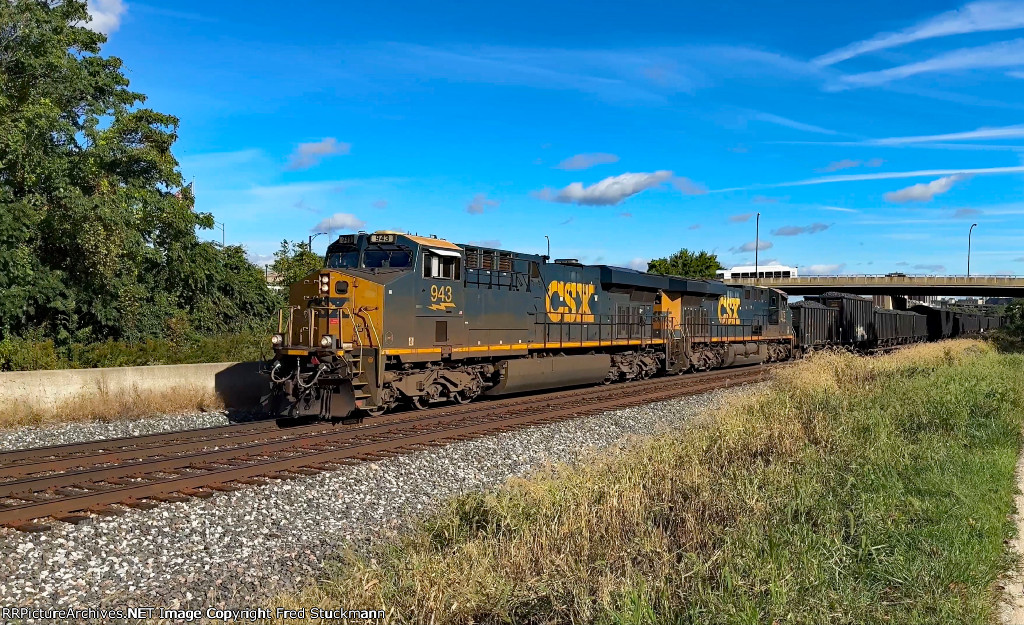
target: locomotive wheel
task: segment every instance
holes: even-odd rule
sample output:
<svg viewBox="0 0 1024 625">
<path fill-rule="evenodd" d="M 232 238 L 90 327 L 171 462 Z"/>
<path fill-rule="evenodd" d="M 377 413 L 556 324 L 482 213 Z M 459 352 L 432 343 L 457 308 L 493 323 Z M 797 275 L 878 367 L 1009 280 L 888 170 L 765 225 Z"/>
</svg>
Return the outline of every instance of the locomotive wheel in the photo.
<svg viewBox="0 0 1024 625">
<path fill-rule="evenodd" d="M 411 402 L 412 406 L 419 410 L 427 410 L 430 406 L 430 402 L 428 396 L 424 394 L 424 395 L 415 396 L 411 398 Z"/>
<path fill-rule="evenodd" d="M 388 406 L 385 404 L 368 409 L 366 408 L 363 409 L 367 416 L 372 417 L 378 417 L 384 414 L 387 410 Z"/>
</svg>

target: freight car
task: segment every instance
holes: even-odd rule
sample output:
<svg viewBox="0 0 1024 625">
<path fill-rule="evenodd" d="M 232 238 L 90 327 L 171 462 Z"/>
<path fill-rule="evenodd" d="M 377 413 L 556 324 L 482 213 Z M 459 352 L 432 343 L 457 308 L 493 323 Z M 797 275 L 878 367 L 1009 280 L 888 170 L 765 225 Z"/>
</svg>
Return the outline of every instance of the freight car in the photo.
<svg viewBox="0 0 1024 625">
<path fill-rule="evenodd" d="M 790 305 L 792 316 L 792 324 L 796 341 L 801 351 L 808 352 L 840 344 L 838 318 L 838 310 L 810 300 L 803 300 Z"/>
<path fill-rule="evenodd" d="M 480 395 L 500 395 L 567 386 L 615 382 L 665 374 L 790 359 L 796 347 L 785 293 L 773 289 L 728 286 L 720 282 L 653 275 L 609 266 L 596 266 L 474 245 L 459 245 L 437 238 L 383 231 L 341 236 L 327 248 L 325 267 L 291 286 L 288 307 L 280 312 L 277 332 L 272 338 L 274 357 L 266 364 L 272 391 L 262 400 L 266 410 L 283 417 L 343 418 L 357 411 L 374 416 L 402 404 L 422 409 L 441 402 L 467 402 Z"/>
</svg>

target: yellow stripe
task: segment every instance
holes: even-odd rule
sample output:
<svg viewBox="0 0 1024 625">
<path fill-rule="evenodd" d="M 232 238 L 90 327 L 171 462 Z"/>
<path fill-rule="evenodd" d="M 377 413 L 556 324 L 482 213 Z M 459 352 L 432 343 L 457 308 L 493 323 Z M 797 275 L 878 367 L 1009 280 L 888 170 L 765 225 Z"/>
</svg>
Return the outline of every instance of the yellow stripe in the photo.
<svg viewBox="0 0 1024 625">
<path fill-rule="evenodd" d="M 757 337 L 712 337 L 708 340 L 711 342 L 737 342 L 760 341 L 790 339 L 794 338 L 790 335 L 785 335 L 781 336 Z M 695 337 L 693 342 L 702 342 L 701 337 Z"/>
<path fill-rule="evenodd" d="M 441 353 L 441 348 L 423 348 L 419 349 L 385 349 L 383 353 L 386 355 L 421 354 L 432 353 Z"/>
<path fill-rule="evenodd" d="M 525 349 L 546 349 L 632 345 L 651 344 L 664 344 L 664 339 L 653 339 L 648 341 L 630 340 L 557 342 L 499 345 L 490 345 L 455 347 L 451 348 L 453 352 L 476 352 L 507 351 Z M 440 347 L 434 348 L 415 348 L 411 349 L 399 348 L 384 349 L 384 355 L 438 354 L 442 351 Z"/>
<path fill-rule="evenodd" d="M 561 342 L 529 343 L 530 349 L 548 349 L 570 347 L 596 347 L 611 346 L 634 345 L 661 344 L 665 343 L 664 339 L 651 339 L 646 341 L 617 339 L 616 340 L 598 341 L 569 341 Z"/>
</svg>

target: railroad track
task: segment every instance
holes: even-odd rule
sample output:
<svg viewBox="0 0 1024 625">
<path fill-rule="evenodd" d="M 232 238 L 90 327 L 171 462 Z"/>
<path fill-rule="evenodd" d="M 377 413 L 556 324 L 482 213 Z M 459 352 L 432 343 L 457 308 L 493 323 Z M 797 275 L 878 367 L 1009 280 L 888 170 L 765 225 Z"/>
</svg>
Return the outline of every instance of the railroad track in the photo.
<svg viewBox="0 0 1024 625">
<path fill-rule="evenodd" d="M 269 421 L 14 451 L 0 454 L 0 525 L 30 532 L 49 529 L 48 519 L 74 523 L 90 517 L 121 514 L 128 508 L 150 509 L 162 502 L 177 502 L 277 480 L 292 479 L 362 462 L 376 460 L 506 431 L 763 380 L 768 368 L 758 366 L 598 387 L 593 387 L 393 414 L 348 425 L 316 423 L 283 428 Z"/>
</svg>

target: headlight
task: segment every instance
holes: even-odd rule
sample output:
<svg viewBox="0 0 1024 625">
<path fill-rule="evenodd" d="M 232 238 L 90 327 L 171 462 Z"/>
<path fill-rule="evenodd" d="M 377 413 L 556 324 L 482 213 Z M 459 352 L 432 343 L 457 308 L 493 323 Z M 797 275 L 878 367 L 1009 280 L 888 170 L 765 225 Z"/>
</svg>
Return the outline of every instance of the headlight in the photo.
<svg viewBox="0 0 1024 625">
<path fill-rule="evenodd" d="M 321 294 L 325 294 L 329 293 L 330 287 L 330 278 L 329 274 L 322 274 L 320 277 L 320 281 L 319 290 Z"/>
<path fill-rule="evenodd" d="M 281 334 L 274 334 L 271 338 L 271 342 L 273 346 L 279 346 L 283 344 L 284 340 L 284 336 Z"/>
<path fill-rule="evenodd" d="M 334 343 L 334 336 L 326 334 L 321 337 L 320 342 L 320 346 L 324 348 L 329 348 L 333 347 Z"/>
</svg>

